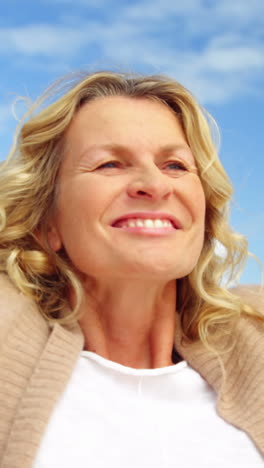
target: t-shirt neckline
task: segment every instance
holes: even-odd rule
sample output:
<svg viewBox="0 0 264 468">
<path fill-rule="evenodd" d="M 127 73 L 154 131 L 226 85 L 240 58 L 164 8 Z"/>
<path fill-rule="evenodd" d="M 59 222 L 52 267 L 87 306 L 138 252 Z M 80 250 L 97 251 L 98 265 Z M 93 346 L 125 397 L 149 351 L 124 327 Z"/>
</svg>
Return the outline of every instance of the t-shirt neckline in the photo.
<svg viewBox="0 0 264 468">
<path fill-rule="evenodd" d="M 121 374 L 139 376 L 156 376 L 176 373 L 177 372 L 187 367 L 187 362 L 183 360 L 179 363 L 164 367 L 152 369 L 140 369 L 132 368 L 110 360 L 103 357 L 91 351 L 82 350 L 81 355 L 82 356 L 91 360 L 98 364 L 102 367 L 106 368 L 111 369 Z"/>
</svg>

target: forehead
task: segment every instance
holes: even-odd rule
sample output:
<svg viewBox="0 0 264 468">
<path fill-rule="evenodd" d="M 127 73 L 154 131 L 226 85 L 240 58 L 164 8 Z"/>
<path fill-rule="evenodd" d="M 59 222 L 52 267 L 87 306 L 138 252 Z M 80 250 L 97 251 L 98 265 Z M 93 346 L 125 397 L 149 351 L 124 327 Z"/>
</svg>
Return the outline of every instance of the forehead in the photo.
<svg viewBox="0 0 264 468">
<path fill-rule="evenodd" d="M 147 155 L 175 154 L 188 160 L 190 164 L 195 164 L 195 160 L 184 134 L 182 127 L 177 116 L 170 107 L 159 101 L 148 98 L 135 98 L 119 96 L 99 98 L 83 105 L 76 113 L 64 136 L 64 157 L 62 163 L 62 169 L 73 167 L 85 158 L 87 160 L 103 154 L 129 154 L 141 160 Z M 111 151 L 106 150 L 110 147 Z M 112 148 L 120 148 L 114 150 Z"/>
<path fill-rule="evenodd" d="M 75 133 L 86 132 L 90 137 L 94 134 L 100 133 L 100 139 L 107 137 L 110 131 L 115 132 L 116 136 L 121 137 L 122 132 L 128 131 L 137 130 L 146 135 L 153 132 L 153 129 L 159 129 L 159 134 L 163 133 L 164 137 L 168 134 L 173 133 L 178 136 L 185 137 L 179 121 L 172 109 L 162 102 L 148 98 L 139 98 L 119 96 L 108 97 L 99 98 L 83 105 L 76 113 L 65 135 L 67 139 L 74 137 Z"/>
</svg>

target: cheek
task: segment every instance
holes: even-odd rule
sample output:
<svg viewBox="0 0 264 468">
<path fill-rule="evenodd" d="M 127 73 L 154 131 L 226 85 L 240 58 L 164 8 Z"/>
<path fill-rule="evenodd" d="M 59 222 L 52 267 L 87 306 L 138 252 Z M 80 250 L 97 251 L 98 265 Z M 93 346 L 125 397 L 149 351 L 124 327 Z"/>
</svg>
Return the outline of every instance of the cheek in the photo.
<svg viewBox="0 0 264 468">
<path fill-rule="evenodd" d="M 62 184 L 57 201 L 57 205 L 56 224 L 61 237 L 62 242 L 66 245 L 70 245 L 78 240 L 83 240 L 83 237 L 89 235 L 97 222 L 102 216 L 110 198 L 109 193 L 92 180 L 88 181 L 84 176 L 75 180 L 68 181 Z"/>
<path fill-rule="evenodd" d="M 203 226 L 205 223 L 206 202 L 204 192 L 201 185 L 200 190 L 195 191 L 193 202 L 193 215 Z"/>
<path fill-rule="evenodd" d="M 204 244 L 205 228 L 206 203 L 206 201 L 204 191 L 201 183 L 200 183 L 197 192 L 196 190 L 196 194 L 194 202 L 194 210 L 193 217 L 194 215 L 198 225 L 198 236 L 197 236 L 199 239 L 198 243 L 199 257 L 201 253 Z"/>
<path fill-rule="evenodd" d="M 68 181 L 61 186 L 59 194 L 57 206 L 59 215 L 60 221 L 72 219 L 73 220 L 80 217 L 81 214 L 85 216 L 90 213 L 90 208 L 94 206 L 94 203 L 97 199 L 96 188 L 90 187 L 90 184 L 86 184 L 83 180 L 78 180 Z"/>
<path fill-rule="evenodd" d="M 182 200 L 189 214 L 191 224 L 195 223 L 200 226 L 204 226 L 205 220 L 205 216 L 206 202 L 203 187 L 200 180 L 198 176 L 194 175 L 184 181 L 181 187 L 179 187 L 178 193 L 182 198 Z"/>
<path fill-rule="evenodd" d="M 199 177 L 195 175 L 194 177 L 193 186 L 191 189 L 191 193 L 192 195 L 191 197 L 194 208 L 194 211 L 196 215 L 204 221 L 205 215 L 205 207 L 206 205 L 205 196 L 202 184 Z"/>
</svg>

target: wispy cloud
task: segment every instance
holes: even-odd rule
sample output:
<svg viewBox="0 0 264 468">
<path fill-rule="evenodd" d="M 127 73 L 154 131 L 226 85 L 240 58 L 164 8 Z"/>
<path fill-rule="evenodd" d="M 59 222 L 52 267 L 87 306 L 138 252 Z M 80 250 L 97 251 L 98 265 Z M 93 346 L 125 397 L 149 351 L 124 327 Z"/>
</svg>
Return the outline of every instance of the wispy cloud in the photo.
<svg viewBox="0 0 264 468">
<path fill-rule="evenodd" d="M 219 31 L 224 27 L 225 30 L 239 30 L 244 27 L 249 27 L 253 24 L 263 25 L 264 3 L 260 0 L 241 0 L 238 2 L 230 2 L 230 0 L 213 1 L 209 2 L 205 0 L 186 0 L 183 2 L 173 2 L 170 0 L 141 0 L 130 4 L 125 11 L 125 16 L 144 22 L 150 20 L 156 21 L 160 24 L 165 19 L 175 21 L 177 18 L 183 20 L 189 35 L 199 35 L 212 31 Z"/>
<path fill-rule="evenodd" d="M 81 63 L 116 65 L 126 68 L 133 68 L 141 71 L 162 72 L 170 74 L 193 90 L 203 102 L 214 102 L 226 100 L 245 92 L 256 92 L 255 78 L 264 75 L 264 49 L 262 37 L 264 6 L 263 0 L 240 0 L 239 4 L 228 0 L 217 2 L 206 2 L 202 0 L 186 0 L 182 2 L 173 2 L 169 0 L 143 0 L 130 3 L 117 1 L 115 9 L 110 7 L 115 5 L 111 0 L 75 0 L 75 15 L 79 15 L 79 22 L 67 15 L 67 8 L 72 2 L 68 0 L 52 0 L 53 4 L 64 4 L 63 14 L 55 24 L 36 23 L 22 25 L 18 27 L 0 28 L 0 58 L 12 54 L 18 57 L 35 58 L 36 67 L 44 60 L 51 65 L 62 60 L 74 69 Z M 91 14 L 89 19 L 85 19 L 98 4 L 108 6 L 106 18 L 103 7 L 95 17 Z M 41 4 L 50 4 L 51 0 L 41 0 Z"/>
<path fill-rule="evenodd" d="M 216 240 L 215 243 L 215 254 L 219 257 L 223 259 L 225 259 L 227 255 L 227 251 L 223 244 Z"/>
<path fill-rule="evenodd" d="M 100 8 L 103 6 L 108 6 L 112 3 L 111 0 L 74 0 L 74 6 L 81 6 L 93 8 Z M 72 6 L 73 4 L 73 0 L 39 0 L 39 3 L 51 5 L 57 5 L 55 4 L 62 5 L 68 5 Z"/>
<path fill-rule="evenodd" d="M 55 26 L 47 24 L 37 24 L 20 27 L 12 28 L 4 28 L 0 29 L 0 48 L 1 54 L 8 54 L 12 53 L 28 55 L 46 56 L 50 58 L 54 58 L 60 55 L 70 55 L 77 52 L 81 46 L 87 44 L 89 41 L 89 35 L 85 34 L 84 30 L 81 31 L 76 28 L 73 28 L 61 25 L 59 26 Z"/>
</svg>

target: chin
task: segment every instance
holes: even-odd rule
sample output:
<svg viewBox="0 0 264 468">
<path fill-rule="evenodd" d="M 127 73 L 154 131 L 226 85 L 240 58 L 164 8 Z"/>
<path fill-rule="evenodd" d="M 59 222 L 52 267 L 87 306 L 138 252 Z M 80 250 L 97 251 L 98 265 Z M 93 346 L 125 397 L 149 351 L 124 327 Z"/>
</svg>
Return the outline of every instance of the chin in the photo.
<svg viewBox="0 0 264 468">
<path fill-rule="evenodd" d="M 179 279 L 186 276 L 191 273 L 195 265 L 187 265 L 163 264 L 157 265 L 157 263 L 153 264 L 154 263 L 148 264 L 145 263 L 135 264 L 135 262 L 129 268 L 124 270 L 123 277 L 132 277 L 144 280 L 145 279 L 157 281 L 170 281 L 174 279 Z"/>
</svg>

